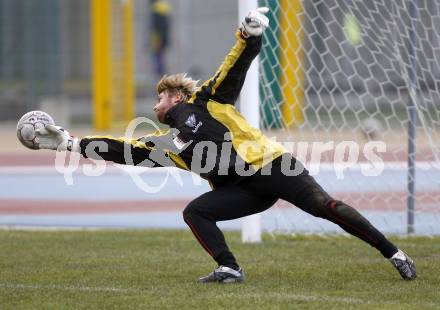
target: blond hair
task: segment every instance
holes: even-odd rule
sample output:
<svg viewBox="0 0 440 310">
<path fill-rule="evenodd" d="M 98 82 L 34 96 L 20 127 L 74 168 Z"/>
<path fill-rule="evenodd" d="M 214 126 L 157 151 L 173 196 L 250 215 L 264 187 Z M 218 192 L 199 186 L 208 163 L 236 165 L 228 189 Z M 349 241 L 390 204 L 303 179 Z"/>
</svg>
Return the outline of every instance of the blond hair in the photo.
<svg viewBox="0 0 440 310">
<path fill-rule="evenodd" d="M 192 95 L 195 91 L 198 81 L 193 80 L 191 77 L 187 77 L 186 73 L 179 73 L 181 74 L 167 75 L 163 76 L 157 85 L 157 93 L 159 94 L 165 91 L 174 91 L 181 92 L 187 101 Z"/>
</svg>

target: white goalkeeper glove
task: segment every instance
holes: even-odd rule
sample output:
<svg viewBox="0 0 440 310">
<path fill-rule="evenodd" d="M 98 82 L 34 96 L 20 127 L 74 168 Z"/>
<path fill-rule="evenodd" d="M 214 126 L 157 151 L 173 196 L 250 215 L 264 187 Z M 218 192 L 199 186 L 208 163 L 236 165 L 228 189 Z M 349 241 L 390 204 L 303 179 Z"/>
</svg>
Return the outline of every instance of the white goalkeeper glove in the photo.
<svg viewBox="0 0 440 310">
<path fill-rule="evenodd" d="M 48 149 L 52 150 L 63 151 L 80 152 L 79 139 L 71 136 L 68 131 L 59 126 L 47 124 L 45 127 L 40 129 L 36 131 L 36 140 L 39 149 Z"/>
<path fill-rule="evenodd" d="M 255 10 L 251 11 L 242 23 L 242 29 L 241 29 L 243 37 L 247 38 L 251 36 L 261 36 L 263 32 L 269 25 L 269 19 L 264 15 L 269 12 L 269 8 L 265 7 L 260 7 Z"/>
</svg>

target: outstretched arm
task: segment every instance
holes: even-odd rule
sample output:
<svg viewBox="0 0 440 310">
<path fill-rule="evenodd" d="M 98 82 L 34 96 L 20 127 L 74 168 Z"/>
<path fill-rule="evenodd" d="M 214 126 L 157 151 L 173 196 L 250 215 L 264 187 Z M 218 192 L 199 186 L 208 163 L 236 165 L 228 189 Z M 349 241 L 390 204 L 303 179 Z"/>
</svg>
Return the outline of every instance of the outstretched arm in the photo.
<svg viewBox="0 0 440 310">
<path fill-rule="evenodd" d="M 191 99 L 190 102 L 197 102 L 197 100 L 206 101 L 210 99 L 220 103 L 235 104 L 243 85 L 248 70 L 252 62 L 260 51 L 262 43 L 262 34 L 264 30 L 269 24 L 268 19 L 264 14 L 268 13 L 269 8 L 261 8 L 250 12 L 243 22 L 241 27 L 236 33 L 236 42 L 213 77 L 204 83 Z"/>
<path fill-rule="evenodd" d="M 156 145 L 161 138 L 165 138 L 170 134 L 167 132 L 160 132 L 137 139 L 131 139 L 123 137 L 117 138 L 110 136 L 88 136 L 81 139 L 73 137 L 65 130 L 58 126 L 50 125 L 46 125 L 44 129 L 39 130 L 37 133 L 38 144 L 40 149 L 48 149 L 60 151 L 69 151 L 81 153 L 84 157 L 93 159 L 111 161 L 119 164 L 136 165 L 151 167 L 164 167 L 175 166 L 186 169 L 185 165 L 179 155 L 161 147 L 165 144 Z"/>
<path fill-rule="evenodd" d="M 151 160 L 152 153 L 157 153 L 153 155 L 160 155 L 164 158 L 165 155 L 163 151 L 159 151 L 155 149 L 150 145 L 141 141 L 134 139 L 130 139 L 123 137 L 118 138 L 110 136 L 89 136 L 82 138 L 79 142 L 79 151 L 85 158 L 101 159 L 114 162 L 119 164 L 134 165 L 138 165 L 152 167 L 158 167 L 165 166 L 163 160 L 160 164 Z M 162 160 L 156 159 L 160 162 Z"/>
</svg>

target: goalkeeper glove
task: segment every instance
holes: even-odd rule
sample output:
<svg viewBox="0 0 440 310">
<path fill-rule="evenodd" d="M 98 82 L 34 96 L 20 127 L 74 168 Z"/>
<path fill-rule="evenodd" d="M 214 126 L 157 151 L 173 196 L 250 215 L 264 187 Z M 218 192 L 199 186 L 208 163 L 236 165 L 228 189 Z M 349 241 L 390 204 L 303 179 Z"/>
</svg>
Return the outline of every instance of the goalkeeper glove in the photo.
<svg viewBox="0 0 440 310">
<path fill-rule="evenodd" d="M 242 23 L 242 29 L 241 27 L 242 34 L 244 38 L 248 38 L 251 36 L 261 36 L 263 32 L 269 25 L 269 19 L 264 15 L 269 12 L 269 8 L 265 7 L 260 7 L 255 10 L 251 11 Z"/>
<path fill-rule="evenodd" d="M 80 152 L 79 139 L 71 136 L 68 131 L 59 126 L 47 124 L 45 127 L 40 129 L 36 131 L 36 140 L 39 149 L 48 149 L 52 150 L 63 151 Z"/>
</svg>

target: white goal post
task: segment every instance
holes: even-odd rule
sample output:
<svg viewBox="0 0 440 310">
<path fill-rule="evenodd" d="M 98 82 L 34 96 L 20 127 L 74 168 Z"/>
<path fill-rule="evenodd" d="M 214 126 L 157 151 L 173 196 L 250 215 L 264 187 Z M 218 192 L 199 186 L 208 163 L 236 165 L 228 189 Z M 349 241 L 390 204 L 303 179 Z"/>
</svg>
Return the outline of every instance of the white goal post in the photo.
<svg viewBox="0 0 440 310">
<path fill-rule="evenodd" d="M 259 95 L 259 81 L 258 58 L 253 62 L 249 70 L 248 71 L 244 85 L 240 95 L 240 111 L 249 122 L 253 126 L 258 128 L 260 124 L 259 109 L 260 109 L 259 104 L 260 100 Z M 249 216 L 242 219 L 242 242 L 261 242 L 261 214 L 255 214 L 253 215 Z M 258 0 L 238 0 L 239 8 L 239 22 L 240 24 L 248 13 L 258 7 Z"/>
</svg>

